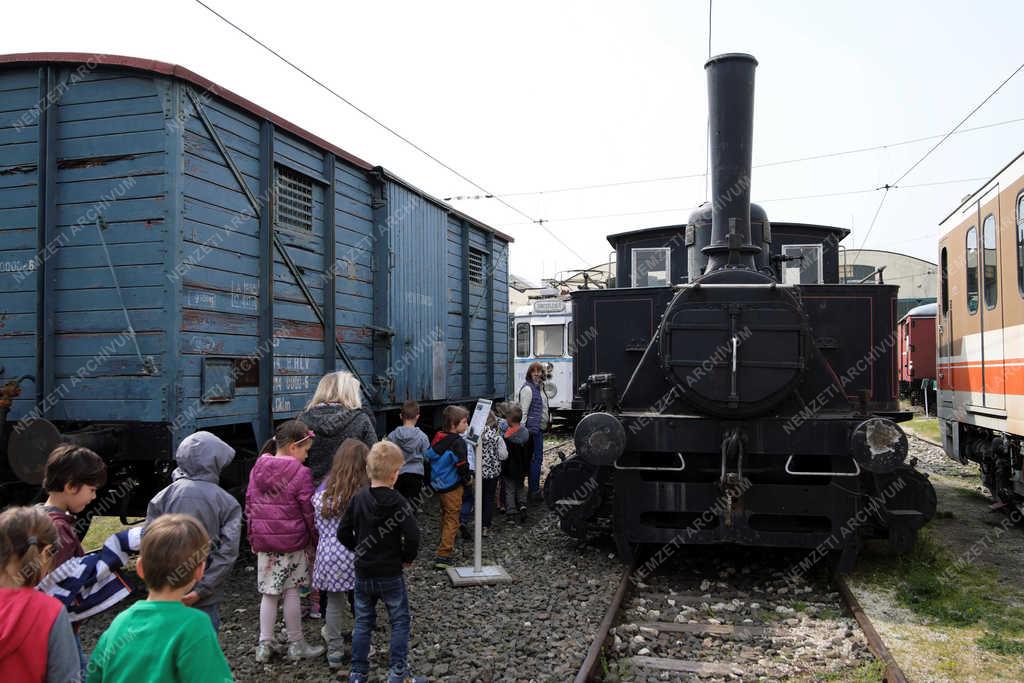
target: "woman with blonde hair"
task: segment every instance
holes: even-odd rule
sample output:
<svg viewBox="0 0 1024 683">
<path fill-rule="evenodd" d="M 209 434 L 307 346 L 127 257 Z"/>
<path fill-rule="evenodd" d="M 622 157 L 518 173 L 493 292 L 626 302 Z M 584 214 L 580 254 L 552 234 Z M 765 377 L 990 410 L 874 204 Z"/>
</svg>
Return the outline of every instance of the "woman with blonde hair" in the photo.
<svg viewBox="0 0 1024 683">
<path fill-rule="evenodd" d="M 319 483 L 331 467 L 333 456 L 346 438 L 356 438 L 370 447 L 378 440 L 370 415 L 363 407 L 359 382 L 351 373 L 341 371 L 326 374 L 322 377 L 312 398 L 298 418 L 312 429 L 316 437 L 307 461 L 312 471 L 314 481 Z"/>
</svg>

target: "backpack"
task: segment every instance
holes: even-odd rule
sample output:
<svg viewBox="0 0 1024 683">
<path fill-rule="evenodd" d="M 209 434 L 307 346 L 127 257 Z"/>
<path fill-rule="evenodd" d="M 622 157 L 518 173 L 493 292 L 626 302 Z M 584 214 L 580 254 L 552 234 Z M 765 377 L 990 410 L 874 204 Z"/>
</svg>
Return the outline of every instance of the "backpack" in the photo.
<svg viewBox="0 0 1024 683">
<path fill-rule="evenodd" d="M 423 454 L 426 461 L 430 466 L 429 474 L 430 484 L 436 491 L 443 491 L 452 489 L 461 482 L 460 477 L 455 465 L 459 460 L 452 450 L 447 449 L 439 455 L 431 445 Z"/>
</svg>

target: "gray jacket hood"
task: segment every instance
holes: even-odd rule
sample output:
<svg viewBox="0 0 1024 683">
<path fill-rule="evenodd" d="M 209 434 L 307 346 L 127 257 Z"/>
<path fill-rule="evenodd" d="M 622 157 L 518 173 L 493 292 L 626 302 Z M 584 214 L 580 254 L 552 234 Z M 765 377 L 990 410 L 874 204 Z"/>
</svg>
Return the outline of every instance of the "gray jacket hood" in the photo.
<svg viewBox="0 0 1024 683">
<path fill-rule="evenodd" d="M 221 471 L 233 460 L 235 450 L 214 434 L 204 431 L 199 431 L 185 438 L 178 447 L 175 457 L 178 466 L 172 474 L 172 481 L 184 478 L 215 483 L 219 483 Z"/>
</svg>

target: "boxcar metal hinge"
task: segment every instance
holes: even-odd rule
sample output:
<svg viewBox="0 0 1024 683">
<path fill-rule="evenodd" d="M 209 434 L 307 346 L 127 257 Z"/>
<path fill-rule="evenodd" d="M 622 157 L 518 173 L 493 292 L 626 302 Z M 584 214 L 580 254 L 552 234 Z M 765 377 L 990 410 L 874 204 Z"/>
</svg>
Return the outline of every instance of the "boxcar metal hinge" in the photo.
<svg viewBox="0 0 1024 683">
<path fill-rule="evenodd" d="M 127 325 L 127 332 L 134 345 L 136 354 L 142 366 L 142 372 L 146 375 L 159 375 L 154 359 L 150 356 L 143 357 L 137 339 L 129 314 L 126 307 L 116 274 L 103 233 L 107 226 L 106 221 L 99 215 L 95 222 L 101 244 Z"/>
<path fill-rule="evenodd" d="M 261 216 L 263 205 L 252 192 L 209 118 L 201 102 L 192 89 L 188 87 L 187 92 L 202 123 L 250 204 L 257 218 Z M 294 278 L 301 292 L 317 318 L 325 333 L 325 344 L 328 328 L 323 311 L 319 307 L 305 282 L 301 272 L 288 253 L 284 244 L 271 223 L 272 240 L 285 265 Z M 358 379 L 365 397 L 372 402 L 376 393 L 363 379 L 341 343 L 335 337 L 333 341 L 336 351 L 349 371 Z"/>
</svg>

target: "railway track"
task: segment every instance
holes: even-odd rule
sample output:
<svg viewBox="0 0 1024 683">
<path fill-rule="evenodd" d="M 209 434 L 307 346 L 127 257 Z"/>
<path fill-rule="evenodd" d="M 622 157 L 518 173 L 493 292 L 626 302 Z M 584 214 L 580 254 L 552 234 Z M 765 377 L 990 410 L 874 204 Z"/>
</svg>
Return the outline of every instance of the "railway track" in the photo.
<svg viewBox="0 0 1024 683">
<path fill-rule="evenodd" d="M 575 681 L 668 680 L 739 680 L 820 679 L 860 670 L 890 683 L 905 683 L 905 677 L 841 576 L 820 574 L 788 582 L 782 573 L 789 565 L 784 552 L 765 560 L 763 548 L 757 557 L 743 550 L 722 561 L 723 548 L 699 557 L 672 559 L 648 575 L 633 569 L 625 570 Z"/>
</svg>

